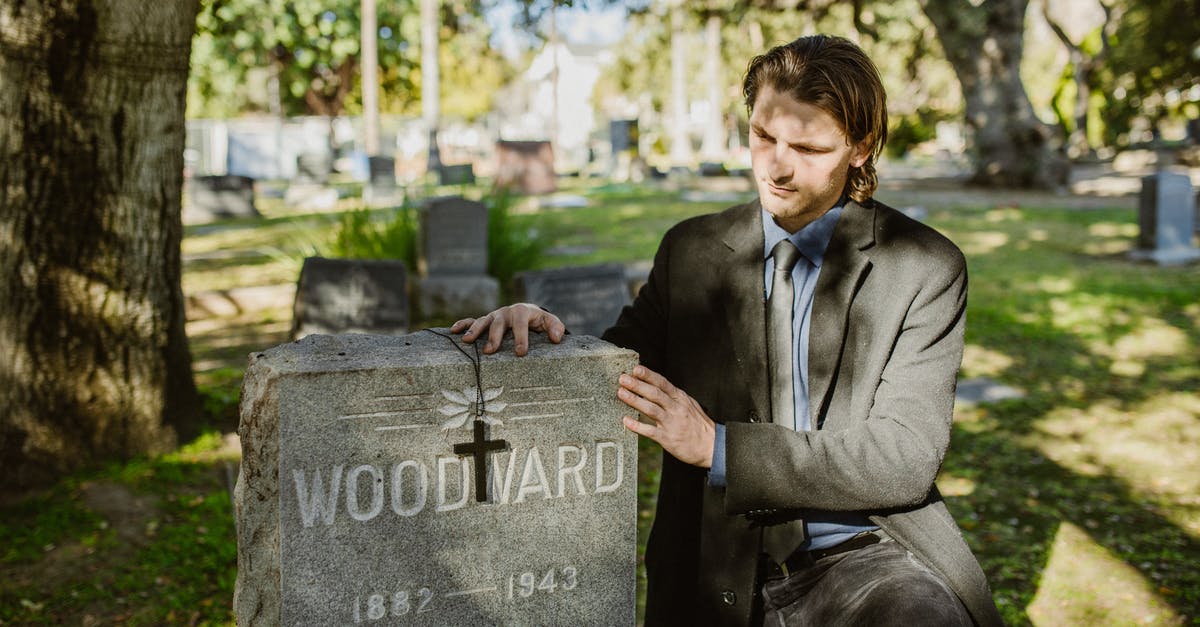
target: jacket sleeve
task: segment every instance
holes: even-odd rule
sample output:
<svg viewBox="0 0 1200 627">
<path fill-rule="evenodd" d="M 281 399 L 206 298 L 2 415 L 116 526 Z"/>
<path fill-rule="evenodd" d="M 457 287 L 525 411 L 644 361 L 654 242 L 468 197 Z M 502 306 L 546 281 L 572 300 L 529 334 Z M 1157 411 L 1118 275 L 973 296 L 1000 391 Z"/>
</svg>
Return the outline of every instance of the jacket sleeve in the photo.
<svg viewBox="0 0 1200 627">
<path fill-rule="evenodd" d="M 849 312 L 849 325 L 855 326 L 852 342 L 847 340 L 836 384 L 842 399 L 827 409 L 856 415 L 821 415 L 822 422 L 838 427 L 798 433 L 773 424 L 728 423 L 726 432 L 727 472 L 726 511 L 730 513 L 800 509 L 876 511 L 917 505 L 927 499 L 949 443 L 957 371 L 961 363 L 967 288 L 966 266 L 960 251 L 951 246 L 945 253 L 904 264 L 897 259 L 885 271 L 870 277 Z"/>
</svg>

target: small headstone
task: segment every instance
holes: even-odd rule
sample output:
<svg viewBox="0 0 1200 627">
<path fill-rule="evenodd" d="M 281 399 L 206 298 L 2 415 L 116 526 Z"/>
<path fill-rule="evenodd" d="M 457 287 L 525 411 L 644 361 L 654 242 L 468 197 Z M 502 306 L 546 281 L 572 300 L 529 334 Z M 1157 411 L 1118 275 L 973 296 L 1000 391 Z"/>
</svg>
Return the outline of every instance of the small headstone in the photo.
<svg viewBox="0 0 1200 627">
<path fill-rule="evenodd" d="M 396 188 L 395 159 L 391 157 L 381 156 L 372 156 L 368 157 L 369 179 L 369 184 L 377 189 L 384 190 L 390 190 Z"/>
<path fill-rule="evenodd" d="M 187 190 L 188 204 L 183 211 L 184 223 L 193 224 L 228 218 L 249 217 L 262 217 L 254 204 L 254 180 L 244 176 L 226 175 L 224 176 L 197 176 L 187 180 Z"/>
<path fill-rule="evenodd" d="M 1200 250 L 1193 245 L 1193 239 L 1196 228 L 1196 209 L 1195 192 L 1187 175 L 1162 171 L 1142 178 L 1142 188 L 1139 198 L 1139 233 L 1136 250 L 1130 253 L 1134 258 L 1153 261 L 1159 265 L 1175 265 L 1200 259 Z"/>
<path fill-rule="evenodd" d="M 488 244 L 488 212 L 485 204 L 456 196 L 430 199 L 422 207 L 420 213 L 420 240 L 418 263 L 421 276 L 416 285 L 417 309 L 424 320 L 447 320 L 476 315 L 480 312 L 494 310 L 499 304 L 499 283 L 495 278 L 487 276 Z"/>
<path fill-rule="evenodd" d="M 498 165 L 495 177 L 496 185 L 500 187 L 510 187 L 523 194 L 544 194 L 556 191 L 556 176 L 554 168 L 554 154 L 550 141 L 506 141 L 502 140 L 497 143 L 496 149 Z"/>
<path fill-rule="evenodd" d="M 331 259 L 312 256 L 304 261 L 296 290 L 293 312 L 292 339 L 301 338 L 311 334 L 363 333 L 397 335 L 408 332 L 409 316 L 406 268 L 402 261 L 382 260 Z"/>
<path fill-rule="evenodd" d="M 422 205 L 420 212 L 420 263 L 423 274 L 485 274 L 487 270 L 487 239 L 488 209 L 483 203 L 466 199 L 460 196 L 432 198 Z"/>
<path fill-rule="evenodd" d="M 703 177 L 711 177 L 726 176 L 728 173 L 723 163 L 713 162 L 701 162 L 699 165 L 699 174 Z"/>
<path fill-rule="evenodd" d="M 632 625 L 635 621 L 637 441 L 620 423 L 629 410 L 616 399 L 616 379 L 637 364 L 636 354 L 589 337 L 570 335 L 556 346 L 535 333 L 528 357 L 514 357 L 510 340 L 498 353 L 477 358 L 474 348 L 428 331 L 404 336 L 313 336 L 254 355 L 244 378 L 239 431 L 243 453 L 235 494 L 239 560 L 233 608 L 239 625 L 486 624 Z"/>
<path fill-rule="evenodd" d="M 309 151 L 299 154 L 296 159 L 296 166 L 297 170 L 296 177 L 296 182 L 326 184 L 332 172 L 332 159 L 327 153 Z"/>
<path fill-rule="evenodd" d="M 451 275 L 431 275 L 417 279 L 415 283 L 416 310 L 424 321 L 450 321 L 494 310 L 499 306 L 500 290 L 499 282 L 496 278 L 485 275 L 472 275 L 455 274 Z"/>
<path fill-rule="evenodd" d="M 466 163 L 464 164 L 442 165 L 439 169 L 439 183 L 442 185 L 472 185 L 476 182 L 472 164 Z"/>
<path fill-rule="evenodd" d="M 614 156 L 627 151 L 636 155 L 639 147 L 638 141 L 639 137 L 638 121 L 634 118 L 624 120 L 610 120 L 609 128 L 611 151 Z"/>
<path fill-rule="evenodd" d="M 558 316 L 571 332 L 598 336 L 615 323 L 622 308 L 631 302 L 625 268 L 619 264 L 600 264 L 520 273 L 514 277 L 515 297 L 518 301 L 537 303 Z"/>
</svg>

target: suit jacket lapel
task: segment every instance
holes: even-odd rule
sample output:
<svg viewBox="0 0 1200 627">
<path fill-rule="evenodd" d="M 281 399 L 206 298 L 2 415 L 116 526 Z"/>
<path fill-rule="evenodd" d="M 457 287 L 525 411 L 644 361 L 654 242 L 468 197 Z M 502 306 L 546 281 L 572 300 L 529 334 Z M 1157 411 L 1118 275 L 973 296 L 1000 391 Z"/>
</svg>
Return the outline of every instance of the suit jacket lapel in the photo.
<svg viewBox="0 0 1200 627">
<path fill-rule="evenodd" d="M 850 307 L 869 266 L 869 257 L 864 251 L 874 244 L 874 210 L 866 208 L 853 201 L 848 201 L 833 233 L 826 251 L 814 295 L 809 332 L 809 391 L 811 423 L 816 427 L 827 406 L 832 389 L 832 380 L 839 367 L 843 352 Z"/>
<path fill-rule="evenodd" d="M 741 370 L 750 373 L 745 382 L 749 387 L 753 411 L 764 420 L 769 419 L 769 380 L 767 368 L 764 289 L 763 280 L 763 242 L 760 204 L 757 200 L 747 204 L 723 237 L 727 255 L 722 283 L 729 289 L 729 298 L 724 299 L 725 317 L 737 362 Z"/>
</svg>

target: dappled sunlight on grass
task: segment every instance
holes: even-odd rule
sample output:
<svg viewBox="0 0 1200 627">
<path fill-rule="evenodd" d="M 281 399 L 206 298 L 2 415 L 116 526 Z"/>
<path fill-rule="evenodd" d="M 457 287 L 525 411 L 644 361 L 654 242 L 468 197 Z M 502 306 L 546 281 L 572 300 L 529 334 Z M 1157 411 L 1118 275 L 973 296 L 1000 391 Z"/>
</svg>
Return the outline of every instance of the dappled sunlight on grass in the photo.
<svg viewBox="0 0 1200 627">
<path fill-rule="evenodd" d="M 1022 437 L 1023 441 L 1064 467 L 1087 476 L 1109 475 L 1129 484 L 1132 490 L 1167 503 L 1176 502 L 1183 506 L 1176 516 L 1167 514 L 1181 527 L 1200 540 L 1200 521 L 1193 506 L 1200 505 L 1200 423 L 1200 395 L 1177 392 L 1153 397 L 1127 408 L 1120 407 L 1118 401 L 1104 401 L 1082 408 L 1059 407 L 1049 412 L 1036 425 L 1035 432 Z"/>
<path fill-rule="evenodd" d="M 964 253 L 969 256 L 985 255 L 1005 245 L 1009 242 L 1009 235 L 1005 233 L 993 231 L 980 231 L 967 234 L 963 240 L 958 242 Z"/>
<path fill-rule="evenodd" d="M 961 376 L 969 378 L 987 376 L 997 376 L 1013 365 L 1013 359 L 1004 353 L 976 344 L 967 344 L 964 348 L 964 353 L 961 372 Z"/>
<path fill-rule="evenodd" d="M 1200 339 L 1200 267 L 1158 268 L 1112 254 L 1130 248 L 1136 235 L 1136 213 L 1119 210 L 967 210 L 935 213 L 931 221 L 965 249 L 971 275 L 964 376 L 988 376 L 1028 391 L 1026 398 L 955 409 L 954 440 L 939 482 L 947 488 L 948 503 L 984 566 L 1005 619 L 1009 623 L 1066 624 L 1125 623 L 1176 624 L 1200 617 L 1200 510 L 1200 367 L 1196 357 Z M 1079 562 L 1090 568 L 1066 568 Z"/>
<path fill-rule="evenodd" d="M 1180 625 L 1185 622 L 1162 597 L 1174 593 L 1171 589 L 1158 586 L 1093 540 L 1084 530 L 1069 522 L 1063 522 L 1057 530 L 1037 594 L 1027 609 L 1032 624 L 1041 626 L 1084 625 Z"/>
</svg>

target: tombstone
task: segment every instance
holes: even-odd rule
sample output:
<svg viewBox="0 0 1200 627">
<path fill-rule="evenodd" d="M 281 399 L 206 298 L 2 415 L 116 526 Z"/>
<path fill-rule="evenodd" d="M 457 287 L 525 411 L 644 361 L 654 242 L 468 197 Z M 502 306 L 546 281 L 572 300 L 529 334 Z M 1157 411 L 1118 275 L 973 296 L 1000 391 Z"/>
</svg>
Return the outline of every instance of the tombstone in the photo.
<svg viewBox="0 0 1200 627">
<path fill-rule="evenodd" d="M 615 323 L 622 308 L 631 301 L 625 268 L 619 264 L 599 264 L 519 273 L 514 278 L 515 299 L 520 302 L 533 302 L 543 307 L 557 315 L 572 332 L 598 336 Z"/>
<path fill-rule="evenodd" d="M 395 189 L 397 184 L 395 172 L 395 158 L 384 156 L 372 156 L 367 158 L 369 174 L 368 181 L 371 186 L 378 190 L 390 191 Z"/>
<path fill-rule="evenodd" d="M 700 162 L 698 172 L 701 177 L 720 177 L 727 176 L 728 172 L 723 163 L 715 162 Z"/>
<path fill-rule="evenodd" d="M 325 152 L 306 151 L 298 155 L 296 159 L 296 181 L 302 183 L 314 183 L 323 185 L 328 182 L 332 169 L 332 158 Z"/>
<path fill-rule="evenodd" d="M 439 184 L 444 185 L 472 185 L 476 182 L 472 164 L 466 163 L 464 164 L 442 165 L 439 169 Z"/>
<path fill-rule="evenodd" d="M 312 334 L 361 333 L 398 335 L 408 332 L 409 316 L 406 268 L 402 261 L 390 260 L 330 259 L 318 257 L 305 258 L 297 285 L 293 311 L 292 339 L 297 339 Z"/>
<path fill-rule="evenodd" d="M 496 147 L 498 163 L 495 179 L 496 185 L 500 187 L 510 187 L 521 193 L 528 194 L 544 194 L 556 191 L 556 175 L 554 169 L 554 154 L 550 141 L 510 141 L 500 140 Z"/>
<path fill-rule="evenodd" d="M 1200 259 L 1200 251 L 1192 243 L 1196 227 L 1195 192 L 1187 175 L 1162 171 L 1142 178 L 1142 188 L 1139 198 L 1139 233 L 1136 250 L 1130 252 L 1134 259 L 1153 261 L 1159 265 L 1176 265 Z"/>
<path fill-rule="evenodd" d="M 586 336 L 570 335 L 557 346 L 535 333 L 528 357 L 514 357 L 510 339 L 498 354 L 476 356 L 473 347 L 426 331 L 403 336 L 312 336 L 252 356 L 244 381 L 239 432 L 244 453 L 234 496 L 238 539 L 238 568 L 233 608 L 239 625 L 490 624 L 634 625 L 635 619 L 637 437 L 621 426 L 628 409 L 616 399 L 616 379 L 637 364 L 636 354 Z"/>
<path fill-rule="evenodd" d="M 638 122 L 635 118 L 631 120 L 610 120 L 609 129 L 611 151 L 614 156 L 624 152 L 629 152 L 636 156 L 639 149 L 639 135 Z"/>
<path fill-rule="evenodd" d="M 212 221 L 218 219 L 248 217 L 262 217 L 254 203 L 254 179 L 243 176 L 224 175 L 226 176 L 196 176 L 187 180 L 187 190 L 188 204 L 182 212 L 184 223 L 193 224 Z"/>
<path fill-rule="evenodd" d="M 487 275 L 488 227 L 488 212 L 484 204 L 457 196 L 430 199 L 422 207 L 419 215 L 420 225 L 418 268 L 421 276 L 416 285 L 417 309 L 425 320 L 442 320 L 473 316 L 495 309 L 499 302 L 499 282 Z"/>
</svg>

